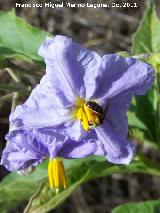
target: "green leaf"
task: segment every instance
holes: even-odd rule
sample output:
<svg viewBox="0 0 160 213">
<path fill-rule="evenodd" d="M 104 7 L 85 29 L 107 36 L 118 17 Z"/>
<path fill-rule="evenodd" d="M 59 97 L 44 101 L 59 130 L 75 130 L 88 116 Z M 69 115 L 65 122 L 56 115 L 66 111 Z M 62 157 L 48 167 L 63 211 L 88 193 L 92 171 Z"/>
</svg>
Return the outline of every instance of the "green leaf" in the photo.
<svg viewBox="0 0 160 213">
<path fill-rule="evenodd" d="M 121 52 L 117 52 L 117 54 L 123 57 L 129 57 L 130 55 L 130 53 L 126 51 L 119 51 Z"/>
<path fill-rule="evenodd" d="M 154 105 L 156 100 L 155 97 L 154 89 L 153 89 L 149 91 L 148 91 L 147 95 L 142 97 L 138 96 L 136 98 L 136 115 L 147 127 L 152 137 L 154 143 L 155 142 L 157 141 L 156 135 L 156 110 Z"/>
<path fill-rule="evenodd" d="M 15 56 L 19 56 L 24 59 L 27 60 L 32 60 L 36 62 L 41 62 L 41 58 L 38 55 L 37 51 L 41 44 L 45 38 L 45 37 L 49 35 L 49 33 L 34 27 L 33 27 L 27 23 L 22 19 L 16 16 L 14 11 L 6 12 L 2 12 L 1 10 L 0 15 L 0 55 L 5 56 L 11 58 Z"/>
<path fill-rule="evenodd" d="M 148 130 L 146 125 L 140 120 L 139 119 L 134 112 L 130 111 L 129 110 L 127 114 L 128 116 L 128 122 L 131 127 L 136 127 L 140 129 L 147 130 Z"/>
<path fill-rule="evenodd" d="M 25 213 L 39 213 L 39 212 L 43 213 L 48 212 L 63 203 L 72 193 L 79 186 L 83 183 L 92 179 L 99 177 L 110 175 L 114 173 L 122 173 L 135 172 L 146 173 L 160 176 L 160 167 L 152 163 L 148 160 L 141 156 L 140 156 L 133 162 L 128 166 L 120 165 L 115 165 L 108 163 L 105 158 L 93 156 L 85 159 L 65 160 L 65 167 L 67 167 L 68 187 L 66 190 L 62 191 L 57 195 L 55 195 L 55 190 L 50 190 L 47 179 L 43 183 L 37 191 L 31 198 L 25 210 Z"/>
<path fill-rule="evenodd" d="M 35 181 L 39 181 L 46 177 L 47 177 L 48 173 L 47 175 L 47 169 L 48 161 L 46 161 L 37 166 L 35 170 L 31 173 L 24 176 L 20 175 L 17 173 L 11 173 L 4 178 L 0 183 L 0 187 L 2 187 L 7 184 L 9 184 L 14 181 L 25 180 L 23 181 L 30 180 Z"/>
<path fill-rule="evenodd" d="M 59 205 L 65 201 L 65 199 L 71 195 L 73 191 L 83 183 L 92 179 L 113 174 L 114 173 L 120 173 L 137 172 L 150 174 L 160 176 L 160 167 L 151 162 L 143 156 L 138 156 L 129 166 L 119 165 L 115 165 L 108 163 L 104 157 L 99 157 L 94 156 L 84 159 L 64 160 L 67 176 L 68 182 L 68 187 L 66 190 L 62 191 L 55 197 L 55 191 L 49 189 L 47 174 L 47 168 L 48 162 L 46 161 L 38 166 L 33 173 L 25 176 L 21 176 L 16 173 L 12 173 L 7 176 L 0 184 L 0 212 L 4 212 L 17 206 L 22 202 L 29 199 L 32 194 L 32 196 L 25 211 L 35 213 L 41 212 L 41 213 L 50 211 L 50 210 L 55 208 Z"/>
<path fill-rule="evenodd" d="M 38 183 L 34 182 L 31 180 L 21 180 L 17 181 L 13 181 L 4 186 L 0 188 L 0 212 L 3 212 L 7 210 L 12 209 L 17 206 L 23 201 L 28 200 L 28 199 L 33 193 L 36 189 L 38 185 Z"/>
<path fill-rule="evenodd" d="M 151 54 L 147 61 L 147 62 L 153 66 L 155 68 L 156 74 L 158 74 L 160 69 L 160 53 L 158 52 L 159 53 L 155 53 Z"/>
<path fill-rule="evenodd" d="M 1 54 L 0 57 L 0 69 L 7 67 L 8 64 L 6 58 L 5 60 L 5 56 L 4 58 Z"/>
<path fill-rule="evenodd" d="M 130 203 L 122 205 L 119 206 L 113 209 L 112 213 L 136 213 L 134 212 L 139 213 L 159 213 L 160 211 L 160 200 L 155 200 L 157 201 L 150 201 L 135 203 Z"/>
<path fill-rule="evenodd" d="M 146 143 L 152 148 L 156 149 L 158 148 L 157 144 L 153 142 L 154 140 L 152 136 L 152 134 L 149 128 L 138 118 L 134 112 L 130 111 L 128 111 L 128 118 L 129 128 L 131 129 L 132 133 L 130 137 L 133 139 L 135 139 L 139 142 L 142 143 Z"/>
<path fill-rule="evenodd" d="M 36 170 L 32 173 L 28 175 L 24 176 L 22 176 L 16 173 L 11 173 L 4 178 L 0 184 L 0 212 L 7 212 L 7 210 L 12 209 L 16 207 L 22 202 L 27 201 L 32 194 L 37 190 L 39 183 L 39 181 L 46 177 L 47 176 L 47 172 L 46 168 L 47 162 L 44 162 L 44 163 L 38 166 Z"/>
<path fill-rule="evenodd" d="M 152 52 L 156 52 L 160 51 L 160 22 L 157 16 L 156 11 L 154 5 L 150 5 L 152 6 L 149 6 L 145 13 L 143 18 L 133 38 L 133 44 L 132 53 L 135 54 L 145 53 Z"/>
<path fill-rule="evenodd" d="M 135 54 L 145 53 L 156 52 L 160 51 L 160 21 L 157 16 L 154 4 L 150 4 L 144 15 L 144 16 L 138 28 L 138 29 L 133 38 L 133 44 L 132 53 Z M 156 119 L 157 113 L 157 97 L 158 95 L 156 89 L 156 85 L 154 85 L 154 88 L 148 92 L 146 96 L 140 97 L 136 97 L 136 115 L 145 125 L 149 131 L 149 135 L 151 135 L 152 136 L 148 139 L 151 140 L 159 146 L 160 146 L 157 135 L 158 135 L 159 130 L 157 128 L 157 123 Z M 155 54 L 151 54 L 145 61 L 151 64 L 156 68 L 157 68 L 157 58 L 159 58 L 159 53 Z"/>
</svg>

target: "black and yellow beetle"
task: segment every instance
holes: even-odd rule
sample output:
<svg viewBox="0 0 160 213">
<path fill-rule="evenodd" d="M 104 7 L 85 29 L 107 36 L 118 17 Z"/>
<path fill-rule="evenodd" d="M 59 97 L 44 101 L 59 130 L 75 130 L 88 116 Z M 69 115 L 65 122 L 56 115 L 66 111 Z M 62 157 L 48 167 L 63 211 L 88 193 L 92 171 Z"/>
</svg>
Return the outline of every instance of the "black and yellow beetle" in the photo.
<svg viewBox="0 0 160 213">
<path fill-rule="evenodd" d="M 87 131 L 89 131 L 90 127 L 91 126 L 96 127 L 98 125 L 102 124 L 106 113 L 105 112 L 101 106 L 97 103 L 93 101 L 88 101 L 84 103 L 83 107 L 79 108 L 78 112 L 77 113 L 77 118 L 82 124 L 83 128 Z"/>
</svg>

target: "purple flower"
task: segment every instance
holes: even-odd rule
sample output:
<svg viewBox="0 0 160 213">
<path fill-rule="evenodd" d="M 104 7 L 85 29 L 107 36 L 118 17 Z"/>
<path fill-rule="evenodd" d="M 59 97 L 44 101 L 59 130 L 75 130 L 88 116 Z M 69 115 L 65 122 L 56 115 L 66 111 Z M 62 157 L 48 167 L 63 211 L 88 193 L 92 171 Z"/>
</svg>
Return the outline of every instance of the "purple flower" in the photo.
<svg viewBox="0 0 160 213">
<path fill-rule="evenodd" d="M 8 140 L 8 144 L 4 150 L 2 159 L 1 163 L 4 164 L 7 169 L 13 171 L 18 171 L 27 169 L 30 166 L 36 166 L 43 161 L 49 157 L 53 159 L 57 157 L 77 158 L 77 154 L 81 158 L 94 153 L 96 149 L 96 146 L 94 142 L 87 140 L 82 141 L 77 143 L 77 142 L 72 140 L 65 136 L 59 134 L 53 131 L 41 129 L 42 130 L 17 130 L 9 132 L 6 138 Z"/>
<path fill-rule="evenodd" d="M 72 158 L 82 158 L 91 155 L 102 155 L 106 157 L 109 162 L 120 164 L 128 164 L 134 156 L 134 146 L 127 140 L 128 126 L 128 122 L 126 114 L 130 104 L 131 99 L 133 95 L 144 95 L 148 88 L 152 87 L 154 80 L 154 71 L 152 67 L 147 64 L 133 58 L 125 58 L 115 54 L 108 54 L 101 57 L 97 54 L 74 42 L 70 39 L 64 36 L 57 36 L 54 38 L 46 38 L 39 50 L 39 54 L 44 58 L 46 65 L 46 73 L 31 94 L 27 101 L 22 105 L 18 106 L 10 116 L 10 121 L 13 126 L 6 138 L 9 142 L 3 153 L 2 162 L 6 168 L 12 171 L 24 169 L 31 165 L 35 166 L 49 156 L 52 160 L 57 157 Z"/>
</svg>

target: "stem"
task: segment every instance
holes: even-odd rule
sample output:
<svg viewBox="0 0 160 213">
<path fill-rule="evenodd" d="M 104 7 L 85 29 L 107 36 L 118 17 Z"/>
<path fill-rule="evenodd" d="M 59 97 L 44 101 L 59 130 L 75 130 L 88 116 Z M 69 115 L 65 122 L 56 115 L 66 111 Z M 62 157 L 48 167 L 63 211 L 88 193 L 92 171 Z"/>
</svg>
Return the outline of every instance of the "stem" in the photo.
<svg viewBox="0 0 160 213">
<path fill-rule="evenodd" d="M 149 59 L 149 56 L 150 58 L 152 54 L 150 53 L 143 53 L 145 54 L 135 55 L 130 57 L 141 60 L 145 60 Z"/>
<path fill-rule="evenodd" d="M 12 100 L 11 111 L 12 113 L 15 109 L 17 104 L 18 97 L 18 93 L 17 92 L 13 92 L 13 96 Z M 11 129 L 12 125 L 13 124 L 9 123 L 9 129 Z"/>
<path fill-rule="evenodd" d="M 10 93 L 6 95 L 4 95 L 0 97 L 0 101 L 4 101 L 12 99 L 13 95 L 13 91 L 12 93 Z"/>
<path fill-rule="evenodd" d="M 156 131 L 157 141 L 160 147 L 160 70 L 159 68 L 156 76 L 157 90 L 156 94 L 157 98 L 157 105 L 156 110 L 157 108 L 156 124 Z"/>
<path fill-rule="evenodd" d="M 156 139 L 157 143 L 159 146 L 160 148 L 160 66 L 158 65 L 156 70 L 156 74 L 155 87 L 155 93 L 156 103 L 155 101 L 156 107 L 156 112 L 155 121 L 156 135 Z"/>
<path fill-rule="evenodd" d="M 0 98 L 0 102 L 3 101 L 11 100 L 13 97 L 14 93 L 16 93 L 20 96 L 19 97 L 26 95 L 31 91 L 31 87 L 28 87 L 28 88 L 19 92 L 13 92 L 6 95 L 1 96 Z"/>
<path fill-rule="evenodd" d="M 34 200 L 35 199 L 39 196 L 46 182 L 46 179 L 42 181 L 41 182 L 36 192 L 31 196 L 27 205 L 26 208 L 25 208 L 23 213 L 29 213 L 32 206 L 32 204 Z"/>
<path fill-rule="evenodd" d="M 33 72 L 29 70 L 27 70 L 17 65 L 10 61 L 8 61 L 8 67 L 20 73 L 21 74 L 28 76 L 33 76 L 37 79 L 39 79 L 41 75 L 42 74 L 39 74 L 35 72 Z"/>
<path fill-rule="evenodd" d="M 159 95 L 157 103 L 157 114 L 156 119 L 157 117 L 156 122 L 157 120 L 156 124 L 157 128 L 156 127 L 157 131 L 157 141 L 159 144 L 160 147 L 160 95 Z"/>
<path fill-rule="evenodd" d="M 12 84 L 12 86 L 4 84 L 0 84 L 0 91 L 3 91 L 7 93 L 8 92 L 17 92 L 25 89 L 25 87 L 24 87 L 18 83 L 18 84 L 15 85 L 17 86 L 13 86 Z"/>
<path fill-rule="evenodd" d="M 13 95 L 11 108 L 11 112 L 14 111 L 17 105 L 18 97 L 18 92 L 13 92 Z"/>
<path fill-rule="evenodd" d="M 6 70 L 8 73 L 16 83 L 19 83 L 21 81 L 19 77 L 15 74 L 13 70 L 9 68 L 6 68 Z"/>
</svg>

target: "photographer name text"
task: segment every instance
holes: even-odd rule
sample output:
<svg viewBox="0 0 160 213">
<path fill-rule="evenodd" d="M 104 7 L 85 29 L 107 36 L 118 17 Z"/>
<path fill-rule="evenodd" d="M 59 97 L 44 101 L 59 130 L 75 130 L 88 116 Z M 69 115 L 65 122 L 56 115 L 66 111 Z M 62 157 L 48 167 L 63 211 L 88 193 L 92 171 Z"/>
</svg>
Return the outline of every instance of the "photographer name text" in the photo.
<svg viewBox="0 0 160 213">
<path fill-rule="evenodd" d="M 33 7 L 40 8 L 44 7 L 47 8 L 61 8 L 65 7 L 74 8 L 86 8 L 84 7 L 91 8 L 126 8 L 128 7 L 137 8 L 138 6 L 136 2 L 134 3 L 125 2 L 119 3 L 88 3 L 63 3 L 65 2 L 58 3 L 54 3 L 51 2 L 47 3 L 40 4 L 36 3 L 28 3 L 24 4 L 16 3 L 15 7 L 18 8 L 29 8 Z"/>
</svg>

